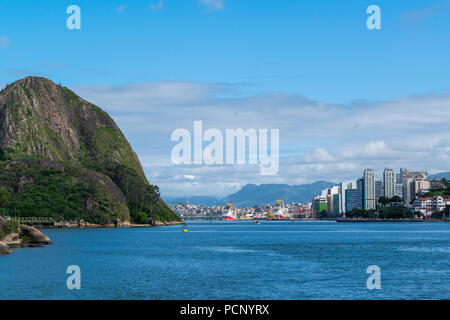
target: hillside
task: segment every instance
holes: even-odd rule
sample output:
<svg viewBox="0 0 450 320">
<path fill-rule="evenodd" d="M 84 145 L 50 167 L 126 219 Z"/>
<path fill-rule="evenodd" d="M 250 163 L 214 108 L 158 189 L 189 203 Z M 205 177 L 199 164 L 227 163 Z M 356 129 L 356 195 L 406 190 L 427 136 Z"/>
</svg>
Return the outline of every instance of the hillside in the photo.
<svg viewBox="0 0 450 320">
<path fill-rule="evenodd" d="M 429 176 L 429 178 L 442 178 L 440 179 L 444 178 L 448 180 L 450 180 L 450 172 L 444 172 L 435 174 Z"/>
<path fill-rule="evenodd" d="M 121 222 L 147 222 L 149 217 L 162 221 L 179 220 L 178 216 L 172 212 L 160 198 L 158 188 L 148 183 L 139 160 L 121 131 L 109 115 L 98 107 L 84 100 L 67 88 L 60 86 L 45 78 L 28 77 L 7 86 L 0 93 L 0 188 L 7 189 L 8 203 L 5 208 L 7 214 L 23 216 L 50 216 L 60 219 L 83 219 L 92 223 L 110 223 L 117 220 Z"/>
</svg>

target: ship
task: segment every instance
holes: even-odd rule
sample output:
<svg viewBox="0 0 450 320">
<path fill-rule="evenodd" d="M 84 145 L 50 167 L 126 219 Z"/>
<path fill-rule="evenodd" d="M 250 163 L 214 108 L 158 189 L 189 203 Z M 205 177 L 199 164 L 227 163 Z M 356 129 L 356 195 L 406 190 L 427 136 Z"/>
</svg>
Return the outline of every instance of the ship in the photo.
<svg viewBox="0 0 450 320">
<path fill-rule="evenodd" d="M 237 220 L 236 210 L 234 204 L 234 198 L 231 203 L 226 205 L 225 207 L 225 211 L 222 216 L 222 220 L 225 221 L 232 221 Z"/>
<path fill-rule="evenodd" d="M 272 209 L 267 215 L 267 220 L 285 220 L 290 218 L 289 215 L 288 210 L 285 206 L 283 201 L 281 200 L 276 200 L 275 204 Z"/>
</svg>

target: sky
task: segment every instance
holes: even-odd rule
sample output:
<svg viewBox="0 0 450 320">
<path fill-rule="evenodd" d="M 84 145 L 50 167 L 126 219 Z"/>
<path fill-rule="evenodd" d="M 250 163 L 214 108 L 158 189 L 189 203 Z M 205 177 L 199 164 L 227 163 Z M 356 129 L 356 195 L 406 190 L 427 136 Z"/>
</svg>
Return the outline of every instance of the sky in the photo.
<svg viewBox="0 0 450 320">
<path fill-rule="evenodd" d="M 366 1 L 224 0 L 46 1 L 2 0 L 0 4 L 0 87 L 27 76 L 43 76 L 70 88 L 82 97 L 100 106 L 110 114 L 122 130 L 140 158 L 149 181 L 159 186 L 164 196 L 228 195 L 248 183 L 284 183 L 292 185 L 324 180 L 336 182 L 358 178 L 366 167 L 374 168 L 380 178 L 383 167 L 421 169 L 432 173 L 450 170 L 450 0 Z M 230 129 L 280 129 L 280 168 L 276 176 L 263 176 L 256 165 L 209 166 L 205 165 L 173 165 L 171 151 L 175 144 L 169 137 L 176 128 L 192 130 L 194 120 L 202 120 L 205 128 Z M 74 4 L 81 8 L 81 30 L 70 30 L 66 27 L 67 7 Z M 381 12 L 381 30 L 369 30 L 366 25 L 368 5 L 379 5 Z"/>
</svg>

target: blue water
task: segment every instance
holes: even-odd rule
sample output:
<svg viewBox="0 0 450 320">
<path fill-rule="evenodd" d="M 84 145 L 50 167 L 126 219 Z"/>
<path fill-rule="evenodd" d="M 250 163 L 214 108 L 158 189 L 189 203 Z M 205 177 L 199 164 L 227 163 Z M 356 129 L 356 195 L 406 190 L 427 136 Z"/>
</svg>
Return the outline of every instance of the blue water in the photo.
<svg viewBox="0 0 450 320">
<path fill-rule="evenodd" d="M 53 229 L 44 231 L 54 242 L 54 246 L 13 250 L 13 255 L 0 256 L 0 299 L 450 299 L 450 223 L 345 223 L 323 222 L 263 222 L 259 226 L 248 222 L 190 222 L 188 233 L 181 233 L 181 226 L 138 229 L 103 229 L 75 230 Z M 66 286 L 66 270 L 69 265 L 78 265 L 81 269 L 82 290 L 68 290 Z M 381 290 L 371 290 L 366 288 L 367 268 L 370 264 L 381 267 Z"/>
</svg>

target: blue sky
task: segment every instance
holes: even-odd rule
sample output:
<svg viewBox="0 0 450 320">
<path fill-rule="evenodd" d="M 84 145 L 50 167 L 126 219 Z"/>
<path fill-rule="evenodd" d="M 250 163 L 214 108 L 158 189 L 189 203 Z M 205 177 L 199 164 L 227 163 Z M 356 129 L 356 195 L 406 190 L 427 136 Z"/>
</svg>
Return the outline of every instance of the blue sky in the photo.
<svg viewBox="0 0 450 320">
<path fill-rule="evenodd" d="M 356 177 L 364 166 L 376 166 L 379 171 L 385 166 L 399 167 L 409 165 L 435 171 L 447 169 L 449 131 L 445 126 L 450 88 L 450 1 L 437 0 L 379 1 L 348 0 L 344 1 L 245 0 L 47 1 L 3 0 L 0 4 L 0 86 L 30 75 L 44 76 L 73 89 L 83 97 L 98 104 L 113 116 L 139 154 L 151 181 L 161 185 L 162 190 L 172 195 L 207 193 L 218 179 L 223 179 L 223 189 L 213 189 L 218 195 L 234 191 L 245 183 L 281 182 L 290 184 L 308 182 L 318 179 L 336 180 Z M 221 172 L 208 168 L 175 168 L 167 162 L 171 147 L 170 131 L 181 126 L 189 128 L 202 116 L 209 126 L 226 128 L 238 124 L 245 128 L 259 126 L 280 128 L 284 171 L 270 181 L 242 168 L 226 168 Z M 430 150 L 414 163 L 409 163 L 411 155 L 400 151 L 407 138 L 420 139 L 413 134 L 419 130 L 431 141 Z M 73 3 L 81 7 L 82 13 L 82 30 L 66 29 L 66 8 Z M 367 30 L 366 25 L 366 9 L 371 3 L 381 7 L 382 30 Z M 343 157 L 356 149 L 388 152 L 376 162 Z M 395 113 L 389 128 L 364 121 L 364 116 L 372 116 L 376 110 Z M 424 121 L 424 115 L 413 117 L 408 128 L 399 127 L 393 132 L 391 127 L 426 109 L 437 117 Z M 321 112 L 322 129 L 311 126 L 316 112 Z M 362 119 L 356 130 L 348 131 L 354 124 L 347 121 L 354 116 Z M 168 124 L 166 129 L 146 125 L 154 122 Z M 428 161 L 435 153 L 444 152 L 441 158 Z M 239 116 L 259 121 L 236 121 Z M 202 107 L 207 104 L 211 114 L 207 115 Z M 189 106 L 189 112 L 185 113 L 180 105 Z M 296 123 L 289 118 L 295 111 Z M 418 108 L 409 110 L 405 103 Z M 382 117 L 374 116 L 379 123 Z M 299 175 L 292 179 L 292 172 Z M 150 145 L 148 135 L 153 137 Z"/>
<path fill-rule="evenodd" d="M 0 6 L 0 34 L 10 39 L 9 49 L 0 51 L 2 63 L 0 82 L 10 82 L 29 73 L 45 74 L 69 86 L 92 84 L 117 84 L 146 81 L 187 81 L 243 83 L 250 92 L 267 91 L 299 92 L 311 98 L 329 102 L 347 102 L 358 99 L 379 100 L 421 93 L 448 91 L 448 79 L 450 39 L 450 3 L 443 1 L 296 1 L 290 0 L 268 1 L 233 0 L 223 1 L 223 9 L 214 10 L 200 0 L 165 0 L 161 9 L 153 10 L 149 7 L 159 1 L 45 1 L 5 0 Z M 82 31 L 69 31 L 65 25 L 66 15 L 65 10 L 69 4 L 78 4 L 82 10 Z M 382 11 L 382 30 L 369 31 L 365 25 L 367 5 L 376 3 Z"/>
</svg>

